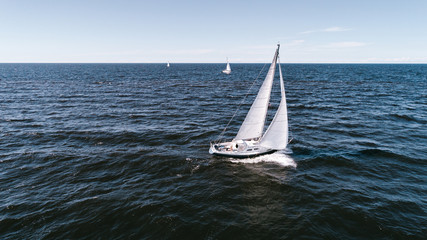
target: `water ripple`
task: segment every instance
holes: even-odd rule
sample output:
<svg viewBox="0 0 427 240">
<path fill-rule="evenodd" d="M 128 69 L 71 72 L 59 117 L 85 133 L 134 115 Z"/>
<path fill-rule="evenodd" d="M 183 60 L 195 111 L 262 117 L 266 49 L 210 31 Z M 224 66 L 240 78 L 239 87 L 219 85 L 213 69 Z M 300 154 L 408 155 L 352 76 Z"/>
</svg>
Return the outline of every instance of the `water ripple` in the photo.
<svg viewBox="0 0 427 240">
<path fill-rule="evenodd" d="M 219 136 L 264 64 L 235 64 L 232 75 L 221 75 L 223 64 L 175 64 L 168 69 L 162 64 L 0 64 L 0 239 L 62 239 L 66 238 L 161 239 L 350 239 L 356 238 L 393 239 L 423 239 L 427 234 L 427 192 L 425 176 L 426 169 L 427 113 L 427 65 L 305 64 L 283 64 L 292 142 L 286 151 L 243 160 L 214 157 L 208 154 L 209 143 Z M 258 80 L 223 136 L 230 139 L 234 137 L 262 81 Z M 278 99 L 279 85 L 275 82 L 267 121 L 271 121 Z"/>
</svg>

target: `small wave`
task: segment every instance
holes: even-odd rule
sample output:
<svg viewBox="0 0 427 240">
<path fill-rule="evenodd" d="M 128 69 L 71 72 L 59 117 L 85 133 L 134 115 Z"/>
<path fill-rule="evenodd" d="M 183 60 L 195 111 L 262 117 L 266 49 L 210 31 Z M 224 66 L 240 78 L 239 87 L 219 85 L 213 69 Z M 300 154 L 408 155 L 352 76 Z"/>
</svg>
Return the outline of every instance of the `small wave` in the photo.
<svg viewBox="0 0 427 240">
<path fill-rule="evenodd" d="M 23 119 L 17 118 L 13 118 L 15 119 L 9 118 L 8 119 L 4 119 L 4 121 L 9 122 L 33 122 L 34 120 L 35 119 L 25 118 L 21 118 Z"/>
<path fill-rule="evenodd" d="M 368 149 L 362 150 L 359 152 L 361 155 L 379 158 L 396 159 L 397 159 L 401 160 L 409 158 L 407 156 L 398 154 L 390 151 L 374 148 L 370 148 L 372 149 Z"/>
<path fill-rule="evenodd" d="M 359 168 L 359 166 L 355 160 L 347 157 L 346 155 L 342 154 L 319 154 L 321 155 L 314 156 L 306 160 L 304 160 L 304 166 L 307 167 L 317 167 L 321 166 L 338 167 L 357 169 Z"/>
<path fill-rule="evenodd" d="M 424 161 L 424 159 L 411 156 L 403 152 L 394 152 L 390 150 L 380 149 L 375 148 L 371 149 L 366 149 L 359 152 L 359 156 L 379 158 L 386 159 L 395 160 L 401 162 L 405 162 L 415 164 L 422 164 Z"/>
<path fill-rule="evenodd" d="M 204 85 L 191 85 L 192 88 L 205 88 L 208 86 Z"/>
<path fill-rule="evenodd" d="M 404 115 L 400 114 L 390 114 L 390 117 L 397 119 L 399 119 L 409 121 L 417 121 L 417 119 L 412 116 L 410 116 L 403 114 Z"/>
<path fill-rule="evenodd" d="M 264 155 L 252 158 L 242 159 L 231 159 L 230 161 L 234 163 L 252 164 L 261 163 L 273 163 L 286 167 L 292 167 L 296 168 L 298 166 L 297 165 L 293 158 L 288 155 L 286 155 L 287 151 L 280 151 L 272 154 Z"/>
</svg>

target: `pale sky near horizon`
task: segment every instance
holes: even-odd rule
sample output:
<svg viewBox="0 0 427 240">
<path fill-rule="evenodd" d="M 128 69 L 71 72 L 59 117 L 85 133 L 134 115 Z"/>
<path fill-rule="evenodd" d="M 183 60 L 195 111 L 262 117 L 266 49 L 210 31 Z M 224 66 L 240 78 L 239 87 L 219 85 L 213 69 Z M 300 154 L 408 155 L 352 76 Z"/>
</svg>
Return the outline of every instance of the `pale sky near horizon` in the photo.
<svg viewBox="0 0 427 240">
<path fill-rule="evenodd" d="M 227 56 L 232 63 L 254 63 L 271 61 L 277 42 L 281 42 L 281 63 L 427 63 L 427 1 L 423 0 L 362 0 L 354 1 L 332 0 L 262 0 L 258 1 L 190 0 L 145 0 L 0 0 L 0 63 L 152 63 L 170 62 L 174 63 L 223 63 Z"/>
</svg>

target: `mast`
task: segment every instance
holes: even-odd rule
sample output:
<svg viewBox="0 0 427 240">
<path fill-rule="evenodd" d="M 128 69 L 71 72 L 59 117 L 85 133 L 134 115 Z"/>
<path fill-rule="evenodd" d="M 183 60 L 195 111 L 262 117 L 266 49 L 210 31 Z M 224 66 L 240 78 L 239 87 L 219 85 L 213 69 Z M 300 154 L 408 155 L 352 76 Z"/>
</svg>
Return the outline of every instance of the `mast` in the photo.
<svg viewBox="0 0 427 240">
<path fill-rule="evenodd" d="M 274 77 L 277 60 L 279 53 L 280 43 L 278 46 L 266 77 L 257 95 L 257 96 L 245 118 L 234 140 L 238 140 L 259 139 L 262 135 L 263 131 L 268 108 L 268 104 L 270 99 L 271 90 Z"/>
</svg>

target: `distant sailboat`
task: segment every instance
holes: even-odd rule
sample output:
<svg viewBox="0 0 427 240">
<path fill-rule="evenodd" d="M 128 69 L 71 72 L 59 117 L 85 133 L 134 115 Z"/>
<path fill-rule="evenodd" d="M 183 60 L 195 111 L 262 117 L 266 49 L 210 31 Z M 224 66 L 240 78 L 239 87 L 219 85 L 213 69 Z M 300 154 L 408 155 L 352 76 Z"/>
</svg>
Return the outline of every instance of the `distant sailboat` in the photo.
<svg viewBox="0 0 427 240">
<path fill-rule="evenodd" d="M 170 63 L 168 62 L 167 61 L 167 66 L 165 67 L 170 67 Z"/>
<path fill-rule="evenodd" d="M 230 142 L 212 143 L 209 152 L 212 154 L 222 156 L 243 158 L 266 154 L 281 150 L 286 148 L 288 143 L 288 123 L 287 108 L 284 84 L 280 65 L 279 54 L 279 43 L 266 77 L 247 115 L 234 139 Z M 267 130 L 263 133 L 274 77 L 277 64 L 279 66 L 279 70 L 281 94 L 281 100 L 276 113 Z"/>
<path fill-rule="evenodd" d="M 231 68 L 227 57 L 227 62 L 226 69 L 222 71 L 222 72 L 226 74 L 230 74 L 231 72 Z"/>
</svg>

